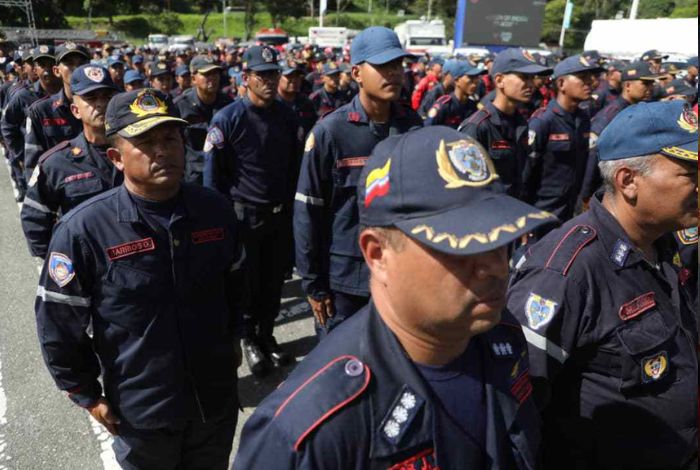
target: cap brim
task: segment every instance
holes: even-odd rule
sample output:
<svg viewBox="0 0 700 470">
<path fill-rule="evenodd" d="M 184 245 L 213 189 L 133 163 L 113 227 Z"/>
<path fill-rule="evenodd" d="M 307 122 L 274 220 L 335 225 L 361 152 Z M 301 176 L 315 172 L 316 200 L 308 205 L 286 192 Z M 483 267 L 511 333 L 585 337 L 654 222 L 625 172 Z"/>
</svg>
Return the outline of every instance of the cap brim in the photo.
<svg viewBox="0 0 700 470">
<path fill-rule="evenodd" d="M 222 70 L 221 66 L 214 64 L 210 64 L 212 65 L 208 65 L 201 67 L 200 67 L 195 70 L 191 70 L 191 73 L 206 73 L 210 71 L 215 70 L 217 69 Z"/>
<path fill-rule="evenodd" d="M 495 72 L 494 71 L 494 75 L 499 74 L 520 73 L 532 75 L 550 75 L 553 73 L 553 69 L 536 64 L 527 65 L 510 70 Z"/>
<path fill-rule="evenodd" d="M 82 96 L 96 90 L 101 89 L 110 89 L 116 91 L 114 92 L 120 91 L 114 86 L 113 86 L 106 84 L 96 84 L 82 90 L 78 92 L 72 91 L 73 94 L 80 96 Z"/>
<path fill-rule="evenodd" d="M 140 135 L 157 126 L 166 123 L 171 122 L 183 125 L 188 125 L 187 121 L 182 119 L 170 116 L 154 116 L 154 117 L 139 121 L 123 128 L 117 132 L 121 137 L 130 138 Z"/>
<path fill-rule="evenodd" d="M 83 51 L 79 49 L 75 49 L 73 50 L 67 51 L 62 54 L 59 56 L 57 56 L 57 62 L 61 62 L 64 58 L 72 54 L 74 54 L 79 55 L 88 59 L 91 57 L 88 54 Z"/>
<path fill-rule="evenodd" d="M 390 48 L 372 56 L 368 58 L 364 61 L 373 65 L 382 65 L 393 61 L 399 58 L 408 57 L 413 56 L 413 55 L 400 48 Z"/>
<path fill-rule="evenodd" d="M 473 255 L 489 251 L 506 245 L 539 227 L 550 224 L 558 224 L 558 220 L 553 214 L 536 208 L 504 194 L 491 194 L 487 198 L 450 210 L 434 215 L 403 220 L 393 224 L 400 230 L 413 239 L 440 252 L 452 255 Z"/>
<path fill-rule="evenodd" d="M 696 139 L 686 144 L 670 147 L 661 148 L 660 153 L 661 153 L 670 157 L 693 162 L 698 162 L 698 140 Z"/>
<path fill-rule="evenodd" d="M 256 72 L 268 71 L 275 70 L 279 71 L 282 69 L 281 68 L 278 64 L 274 63 L 269 63 L 267 64 L 262 64 L 250 67 L 246 70 L 250 70 Z"/>
</svg>

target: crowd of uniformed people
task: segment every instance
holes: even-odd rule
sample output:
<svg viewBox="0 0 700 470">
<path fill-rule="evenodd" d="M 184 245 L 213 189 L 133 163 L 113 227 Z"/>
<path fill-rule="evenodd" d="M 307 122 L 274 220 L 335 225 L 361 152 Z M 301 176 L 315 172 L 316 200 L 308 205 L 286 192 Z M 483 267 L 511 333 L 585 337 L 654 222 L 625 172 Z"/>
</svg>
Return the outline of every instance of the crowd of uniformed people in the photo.
<svg viewBox="0 0 700 470">
<path fill-rule="evenodd" d="M 370 26 L 339 52 L 307 45 L 228 47 L 173 52 L 107 45 L 96 51 L 71 42 L 27 48 L 3 57 L 4 83 L 0 88 L 1 136 L 21 210 L 21 222 L 31 254 L 44 260 L 36 297 L 37 333 L 44 360 L 57 386 L 115 435 L 114 451 L 125 469 L 227 468 L 239 409 L 236 371 L 244 358 L 256 378 L 296 360 L 273 336 L 284 283 L 296 270 L 314 317 L 318 345 L 260 405 L 243 429 L 233 469 L 698 469 L 698 199 L 697 56 L 681 64 L 654 50 L 626 62 L 590 51 L 568 57 L 546 56 L 511 47 L 491 56 L 417 57 L 404 52 L 394 31 Z"/>
</svg>

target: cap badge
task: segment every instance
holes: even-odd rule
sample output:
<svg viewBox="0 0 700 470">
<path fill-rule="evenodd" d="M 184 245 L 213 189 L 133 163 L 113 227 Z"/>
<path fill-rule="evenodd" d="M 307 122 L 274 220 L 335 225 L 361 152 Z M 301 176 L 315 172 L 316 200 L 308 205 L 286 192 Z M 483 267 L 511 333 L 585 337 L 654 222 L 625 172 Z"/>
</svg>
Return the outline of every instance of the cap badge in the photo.
<svg viewBox="0 0 700 470">
<path fill-rule="evenodd" d="M 692 133 L 698 132 L 698 119 L 694 112 L 685 106 L 681 116 L 677 122 L 682 129 Z"/>
<path fill-rule="evenodd" d="M 329 64 L 329 68 L 330 70 L 334 70 L 337 69 L 337 65 L 333 62 L 330 62 Z"/>
<path fill-rule="evenodd" d="M 591 65 L 590 63 L 585 57 L 581 56 L 579 58 L 579 62 L 586 67 L 590 67 Z"/>
<path fill-rule="evenodd" d="M 159 63 L 155 66 L 160 70 L 164 70 L 166 68 L 166 64 L 162 63 Z"/>
<path fill-rule="evenodd" d="M 636 76 L 637 72 L 637 70 L 635 69 L 629 69 L 631 70 L 627 70 L 626 73 L 629 76 Z"/>
<path fill-rule="evenodd" d="M 105 76 L 103 69 L 99 67 L 86 67 L 83 69 L 86 77 L 92 81 L 97 83 L 101 83 L 104 80 Z"/>
<path fill-rule="evenodd" d="M 522 54 L 525 58 L 526 59 L 531 62 L 536 62 L 535 59 L 529 51 L 523 49 Z"/>
<path fill-rule="evenodd" d="M 43 45 L 39 47 L 39 52 L 43 54 L 45 54 L 49 52 L 49 47 L 45 45 Z"/>
<path fill-rule="evenodd" d="M 263 48 L 261 53 L 263 60 L 267 63 L 268 63 L 273 61 L 273 55 L 272 51 L 268 48 Z"/>
<path fill-rule="evenodd" d="M 131 112 L 139 117 L 142 117 L 151 114 L 168 114 L 167 104 L 150 91 L 146 91 L 141 93 L 140 93 L 130 106 Z"/>
<path fill-rule="evenodd" d="M 498 177 L 491 161 L 483 149 L 475 143 L 463 140 L 446 144 L 443 139 L 436 153 L 439 174 L 446 182 L 445 188 L 450 189 L 466 186 L 475 187 L 485 186 Z"/>
<path fill-rule="evenodd" d="M 64 46 L 65 49 L 70 51 L 76 49 L 76 44 L 72 42 L 66 42 L 65 41 Z"/>
<path fill-rule="evenodd" d="M 666 351 L 663 351 L 657 355 L 643 359 L 642 361 L 643 365 L 642 375 L 642 379 L 644 383 L 654 382 L 660 379 L 667 372 L 668 366 L 668 359 Z"/>
<path fill-rule="evenodd" d="M 374 198 L 384 196 L 389 193 L 390 186 L 389 173 L 391 165 L 391 159 L 388 159 L 386 163 L 383 167 L 374 169 L 368 174 L 365 185 L 365 201 L 364 203 L 365 207 L 369 207 Z"/>
</svg>

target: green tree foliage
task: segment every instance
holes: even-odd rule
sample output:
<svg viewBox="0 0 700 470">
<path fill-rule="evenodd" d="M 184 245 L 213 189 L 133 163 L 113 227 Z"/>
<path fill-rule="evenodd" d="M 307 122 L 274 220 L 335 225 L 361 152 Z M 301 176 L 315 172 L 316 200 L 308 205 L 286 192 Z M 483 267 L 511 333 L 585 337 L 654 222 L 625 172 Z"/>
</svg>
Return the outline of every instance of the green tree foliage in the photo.
<svg viewBox="0 0 700 470">
<path fill-rule="evenodd" d="M 307 4 L 306 0 L 263 0 L 262 2 L 271 17 L 274 27 L 278 27 L 286 18 L 299 18 L 305 14 Z"/>
</svg>

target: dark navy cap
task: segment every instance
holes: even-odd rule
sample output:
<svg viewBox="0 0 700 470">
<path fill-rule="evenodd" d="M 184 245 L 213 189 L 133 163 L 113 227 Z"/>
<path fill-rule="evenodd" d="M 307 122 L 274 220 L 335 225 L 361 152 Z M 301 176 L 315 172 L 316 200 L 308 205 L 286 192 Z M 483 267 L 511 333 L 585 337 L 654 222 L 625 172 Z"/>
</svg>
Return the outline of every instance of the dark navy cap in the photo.
<svg viewBox="0 0 700 470">
<path fill-rule="evenodd" d="M 212 58 L 206 55 L 198 55 L 191 59 L 190 65 L 190 69 L 191 73 L 206 73 L 210 71 L 218 69 L 220 70 L 223 68 L 215 62 Z"/>
<path fill-rule="evenodd" d="M 31 52 L 32 60 L 36 61 L 41 58 L 49 58 L 55 60 L 55 52 L 53 46 L 44 45 L 40 45 L 40 46 L 33 48 Z"/>
<path fill-rule="evenodd" d="M 187 65 L 181 64 L 176 67 L 175 71 L 175 75 L 179 77 L 187 75 L 190 75 L 191 73 Z"/>
<path fill-rule="evenodd" d="M 695 56 L 688 59 L 688 66 L 693 66 L 697 68 L 698 66 L 698 56 Z"/>
<path fill-rule="evenodd" d="M 615 70 L 620 71 L 621 71 L 629 65 L 624 62 L 616 60 L 612 60 L 605 65 L 605 68 L 609 71 Z"/>
<path fill-rule="evenodd" d="M 132 60 L 132 64 L 143 63 L 144 61 L 144 57 L 142 56 L 143 55 L 137 54 L 133 56 Z"/>
<path fill-rule="evenodd" d="M 116 65 L 120 65 L 124 66 L 124 62 L 120 56 L 110 56 L 107 61 L 107 63 L 108 67 L 112 67 Z"/>
<path fill-rule="evenodd" d="M 666 59 L 669 57 L 667 54 L 663 54 L 658 51 L 658 50 L 653 49 L 643 53 L 640 60 L 645 61 L 653 60 L 654 59 L 658 60 L 659 59 Z"/>
<path fill-rule="evenodd" d="M 176 107 L 168 97 L 159 91 L 149 88 L 138 90 L 117 94 L 110 101 L 107 107 L 105 117 L 105 127 L 107 136 L 113 135 L 117 133 L 121 136 L 127 138 L 135 137 L 163 123 L 172 122 L 187 126 L 187 121 L 180 119 L 177 115 Z"/>
<path fill-rule="evenodd" d="M 91 92 L 98 89 L 107 88 L 118 91 L 107 69 L 103 67 L 90 64 L 86 64 L 76 68 L 71 75 L 70 87 L 73 94 L 80 96 Z"/>
<path fill-rule="evenodd" d="M 282 67 L 282 75 L 287 76 L 294 73 L 298 73 L 302 75 L 304 74 L 304 70 L 302 69 L 298 66 L 289 66 L 286 62 Z M 230 74 L 229 72 L 229 76 L 231 76 Z M 235 68 L 234 71 L 235 73 Z"/>
<path fill-rule="evenodd" d="M 471 66 L 470 63 L 464 60 L 456 60 L 452 67 L 452 71 L 451 73 L 454 78 L 457 79 L 465 75 L 471 77 L 482 75 L 487 73 L 487 70 Z"/>
<path fill-rule="evenodd" d="M 697 88 L 689 85 L 684 79 L 673 79 L 664 89 L 664 97 L 667 97 L 675 95 L 681 95 L 687 97 L 697 97 Z"/>
<path fill-rule="evenodd" d="M 68 41 L 62 44 L 56 48 L 55 55 L 57 62 L 61 62 L 64 58 L 72 54 L 80 55 L 81 56 L 88 60 L 90 59 L 90 55 L 88 50 L 85 46 L 76 44 L 72 42 Z"/>
<path fill-rule="evenodd" d="M 589 62 L 586 58 L 581 55 L 575 55 L 562 60 L 554 69 L 553 78 L 558 78 L 567 75 L 585 72 L 591 72 L 595 73 L 605 71 L 598 63 L 593 62 Z"/>
<path fill-rule="evenodd" d="M 403 49 L 396 33 L 388 28 L 379 26 L 372 26 L 361 31 L 353 40 L 350 53 L 352 65 L 358 65 L 364 62 L 374 65 L 381 65 L 403 57 L 412 56 Z"/>
<path fill-rule="evenodd" d="M 445 126 L 431 126 L 388 138 L 377 144 L 363 169 L 358 186 L 359 223 L 366 226 L 394 226 L 415 240 L 443 253 L 458 255 L 468 255 L 486 252 L 505 245 L 540 226 L 558 221 L 554 215 L 506 195 L 493 163 L 484 148 L 474 139 Z"/>
<path fill-rule="evenodd" d="M 638 61 L 630 64 L 623 68 L 621 72 L 622 77 L 621 81 L 642 80 L 654 80 L 660 76 L 660 75 L 652 72 L 648 63 L 642 61 Z"/>
<path fill-rule="evenodd" d="M 351 73 L 352 71 L 352 66 L 346 62 L 342 62 L 339 66 L 341 73 Z"/>
<path fill-rule="evenodd" d="M 531 53 L 523 49 L 517 48 L 511 48 L 503 51 L 496 55 L 491 70 L 491 75 L 513 73 L 520 73 L 534 75 L 548 75 L 552 73 L 552 69 L 539 64 Z"/>
<path fill-rule="evenodd" d="M 593 64 L 602 65 L 603 61 L 603 59 L 600 54 L 597 50 L 590 50 L 586 51 L 583 51 L 581 54 L 587 61 Z"/>
<path fill-rule="evenodd" d="M 281 69 L 278 63 L 278 56 L 277 52 L 274 48 L 267 46 L 252 46 L 244 53 L 242 58 L 244 70 L 251 70 L 255 72 L 259 72 L 273 70 L 279 70 Z"/>
<path fill-rule="evenodd" d="M 159 61 L 151 65 L 150 74 L 151 77 L 155 77 L 164 75 L 169 74 L 173 74 L 167 63 Z"/>
<path fill-rule="evenodd" d="M 17 51 L 15 51 L 13 55 L 13 61 L 17 63 L 19 63 L 23 62 L 23 52 Z"/>
<path fill-rule="evenodd" d="M 675 63 L 665 63 L 663 64 L 662 64 L 659 71 L 659 75 L 661 76 L 665 76 L 669 75 L 674 76 L 680 72 L 680 70 Z"/>
<path fill-rule="evenodd" d="M 443 66 L 444 66 L 445 60 L 441 57 L 432 57 L 428 63 L 428 67 L 432 67 L 432 66 L 437 64 Z"/>
<path fill-rule="evenodd" d="M 136 81 L 145 81 L 146 77 L 140 72 L 136 70 L 129 70 L 125 72 L 123 80 L 125 84 L 130 84 Z"/>
<path fill-rule="evenodd" d="M 322 71 L 322 75 L 325 76 L 336 75 L 340 73 L 340 70 L 338 66 L 335 62 L 328 62 L 324 64 L 323 63 Z"/>
<path fill-rule="evenodd" d="M 10 62 L 5 65 L 5 73 L 8 74 L 13 73 L 14 75 L 15 71 L 14 68 L 15 62 Z"/>
<path fill-rule="evenodd" d="M 598 137 L 597 146 L 600 161 L 616 160 L 655 154 L 659 153 L 687 161 L 698 162 L 698 119 L 685 101 L 677 100 L 647 103 L 644 102 L 630 106 L 621 111 Z"/>
</svg>

